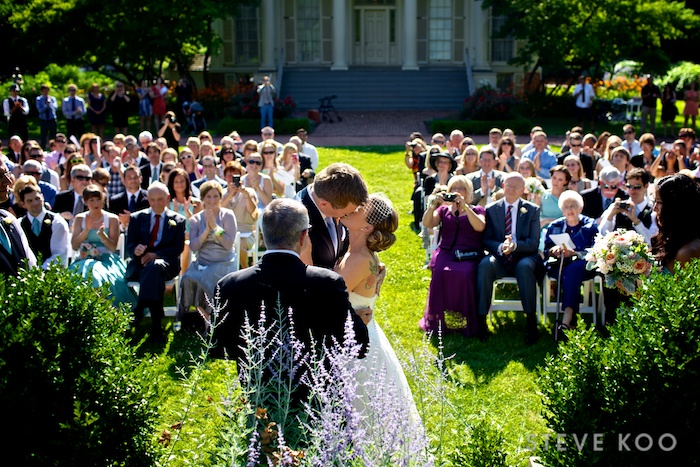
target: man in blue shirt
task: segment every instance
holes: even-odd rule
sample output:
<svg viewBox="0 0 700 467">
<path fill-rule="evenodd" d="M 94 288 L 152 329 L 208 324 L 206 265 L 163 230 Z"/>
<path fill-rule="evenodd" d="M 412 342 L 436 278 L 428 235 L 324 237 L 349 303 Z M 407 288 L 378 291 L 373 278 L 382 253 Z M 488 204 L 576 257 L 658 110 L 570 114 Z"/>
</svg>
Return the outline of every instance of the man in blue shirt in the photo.
<svg viewBox="0 0 700 467">
<path fill-rule="evenodd" d="M 56 118 L 57 104 L 55 97 L 49 95 L 50 87 L 48 84 L 42 84 L 40 90 L 41 94 L 37 97 L 35 102 L 38 113 L 41 132 L 40 144 L 43 150 L 47 148 L 48 140 L 55 137 L 57 130 Z"/>
<path fill-rule="evenodd" d="M 551 178 L 550 171 L 551 168 L 557 165 L 557 158 L 555 154 L 547 148 L 548 144 L 547 134 L 542 131 L 538 131 L 533 134 L 533 142 L 534 148 L 523 154 L 523 158 L 533 161 L 536 169 L 537 175 L 543 179 L 548 180 Z"/>
<path fill-rule="evenodd" d="M 70 84 L 67 89 L 69 94 L 70 95 L 62 100 L 62 111 L 67 121 L 67 136 L 75 136 L 78 140 L 84 134 L 84 124 L 83 117 L 86 112 L 85 102 L 83 98 L 76 96 L 77 88 L 76 84 Z"/>
</svg>

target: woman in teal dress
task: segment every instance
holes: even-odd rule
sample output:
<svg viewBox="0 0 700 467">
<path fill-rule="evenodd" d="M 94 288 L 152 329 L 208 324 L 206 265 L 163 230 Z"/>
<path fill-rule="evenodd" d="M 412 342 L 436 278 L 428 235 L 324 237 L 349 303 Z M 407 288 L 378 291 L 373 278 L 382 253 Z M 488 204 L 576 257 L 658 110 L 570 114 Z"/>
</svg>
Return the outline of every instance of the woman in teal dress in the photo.
<svg viewBox="0 0 700 467">
<path fill-rule="evenodd" d="M 106 283 L 112 284 L 110 288 L 114 306 L 123 304 L 134 306 L 136 297 L 129 288 L 124 277 L 126 268 L 125 264 L 117 252 L 117 245 L 120 233 L 118 217 L 103 210 L 105 195 L 101 187 L 94 185 L 89 185 L 83 192 L 83 200 L 89 210 L 76 215 L 73 225 L 72 247 L 76 254 L 76 260 L 69 266 L 86 278 L 92 276 L 93 287 L 97 288 Z"/>
<path fill-rule="evenodd" d="M 567 168 L 563 165 L 558 165 L 550 169 L 551 181 L 550 180 L 551 189 L 546 191 L 542 196 L 541 201 L 541 217 L 540 222 L 543 229 L 547 227 L 551 222 L 563 216 L 562 211 L 559 206 L 559 198 L 564 191 L 566 191 L 571 180 L 571 174 Z"/>
</svg>

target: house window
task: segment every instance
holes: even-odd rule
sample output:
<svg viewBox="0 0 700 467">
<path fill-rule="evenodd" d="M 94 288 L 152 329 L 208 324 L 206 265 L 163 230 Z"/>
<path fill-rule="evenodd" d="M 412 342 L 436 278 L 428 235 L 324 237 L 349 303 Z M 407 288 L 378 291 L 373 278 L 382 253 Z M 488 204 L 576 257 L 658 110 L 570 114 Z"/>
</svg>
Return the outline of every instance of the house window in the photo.
<svg viewBox="0 0 700 467">
<path fill-rule="evenodd" d="M 298 16 L 296 24 L 298 51 L 297 61 L 304 63 L 317 63 L 321 61 L 321 15 L 320 0 L 297 0 L 297 12 Z"/>
<path fill-rule="evenodd" d="M 239 64 L 254 63 L 258 62 L 259 57 L 258 16 L 256 7 L 248 7 L 242 6 L 240 9 L 240 15 L 235 20 L 235 62 Z"/>
<path fill-rule="evenodd" d="M 429 7 L 429 61 L 449 61 L 452 57 L 452 0 L 430 0 Z"/>
<path fill-rule="evenodd" d="M 501 31 L 501 28 L 505 25 L 507 18 L 506 16 L 492 16 L 491 21 L 491 62 L 506 62 L 513 58 L 514 46 L 514 40 L 511 32 L 510 34 L 504 35 L 506 31 Z"/>
</svg>

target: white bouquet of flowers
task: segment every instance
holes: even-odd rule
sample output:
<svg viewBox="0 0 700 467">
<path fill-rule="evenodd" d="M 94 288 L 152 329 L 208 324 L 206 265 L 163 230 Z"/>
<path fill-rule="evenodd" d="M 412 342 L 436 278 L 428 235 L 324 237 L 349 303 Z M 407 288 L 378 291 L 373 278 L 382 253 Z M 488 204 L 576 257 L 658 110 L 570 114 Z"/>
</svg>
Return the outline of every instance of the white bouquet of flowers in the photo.
<svg viewBox="0 0 700 467">
<path fill-rule="evenodd" d="M 624 229 L 619 229 L 602 236 L 598 233 L 594 246 L 588 250 L 586 257 L 588 270 L 596 270 L 605 276 L 607 288 L 617 288 L 625 294 L 632 295 L 641 284 L 641 275 L 648 275 L 652 267 L 652 259 L 648 246 L 641 235 L 634 231 L 628 231 Z"/>
</svg>

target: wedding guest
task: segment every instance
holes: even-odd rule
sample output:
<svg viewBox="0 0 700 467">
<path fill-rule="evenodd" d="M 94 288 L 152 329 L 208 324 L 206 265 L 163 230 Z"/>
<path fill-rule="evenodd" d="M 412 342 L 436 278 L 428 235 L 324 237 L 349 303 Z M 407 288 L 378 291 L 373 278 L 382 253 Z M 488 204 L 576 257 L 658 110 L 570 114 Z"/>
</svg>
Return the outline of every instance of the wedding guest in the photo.
<svg viewBox="0 0 700 467">
<path fill-rule="evenodd" d="M 44 270 L 55 261 L 62 262 L 67 259 L 69 232 L 68 224 L 61 216 L 47 211 L 44 206 L 44 198 L 40 189 L 36 185 L 28 184 L 19 191 L 19 197 L 27 210 L 27 214 L 19 220 L 30 247 L 36 257 L 42 261 L 41 266 Z"/>
<path fill-rule="evenodd" d="M 591 188 L 591 181 L 585 176 L 581 162 L 578 156 L 571 155 L 564 158 L 563 164 L 569 171 L 571 178 L 568 187 L 568 189 L 581 193 L 583 191 Z"/>
<path fill-rule="evenodd" d="M 685 92 L 684 98 L 685 104 L 683 113 L 684 117 L 684 127 L 688 127 L 689 117 L 692 122 L 692 127 L 693 131 L 696 127 L 696 120 L 698 113 L 698 101 L 700 100 L 700 96 L 697 90 L 697 85 L 695 81 L 690 83 L 689 88 Z"/>
<path fill-rule="evenodd" d="M 36 97 L 35 104 L 37 111 L 40 125 L 41 135 L 40 145 L 42 149 L 46 148 L 49 139 L 53 139 L 55 137 L 57 130 L 57 102 L 55 97 L 50 95 L 50 87 L 47 83 L 40 86 L 40 95 Z"/>
<path fill-rule="evenodd" d="M 429 265 L 432 275 L 424 315 L 418 325 L 425 331 L 448 331 L 445 315 L 446 310 L 457 312 L 467 319 L 467 327 L 461 331 L 468 337 L 476 335 L 478 331 L 477 316 L 477 299 L 476 278 L 479 262 L 483 256 L 483 249 L 481 245 L 481 236 L 485 226 L 485 209 L 480 206 L 472 206 L 473 188 L 471 181 L 464 176 L 454 176 L 448 183 L 447 192 L 455 195 L 453 202 L 445 200 L 446 193 L 438 193 L 428 206 L 423 218 L 423 224 L 428 228 L 439 228 L 440 236 L 438 247 L 434 251 Z M 465 253 L 473 254 L 472 257 L 461 258 L 455 255 Z"/>
<path fill-rule="evenodd" d="M 117 81 L 115 84 L 115 89 L 109 99 L 110 107 L 115 133 L 128 133 L 128 119 L 130 107 L 129 104 L 131 99 L 126 91 L 123 83 Z"/>
<path fill-rule="evenodd" d="M 98 288 L 108 282 L 114 306 L 118 307 L 122 304 L 133 305 L 134 295 L 127 285 L 124 275 L 127 268 L 117 252 L 118 239 L 120 235 L 119 220 L 117 216 L 103 210 L 105 195 L 103 189 L 96 185 L 89 185 L 83 191 L 83 199 L 89 210 L 77 214 L 73 223 L 73 232 L 71 242 L 73 250 L 77 252 L 76 260 L 69 267 L 76 271 L 85 279 L 92 278 L 93 287 Z"/>
<path fill-rule="evenodd" d="M 654 135 L 645 132 L 640 138 L 641 153 L 634 156 L 630 159 L 630 165 L 636 167 L 645 169 L 650 175 L 651 167 L 654 161 L 659 154 L 658 150 L 656 148 L 656 141 Z"/>
<path fill-rule="evenodd" d="M 92 171 L 87 165 L 83 164 L 72 165 L 70 172 L 71 176 L 71 188 L 60 192 L 56 195 L 56 199 L 53 211 L 60 214 L 71 226 L 75 216 L 80 213 L 88 209 L 82 197 L 84 189 L 92 182 Z"/>
<path fill-rule="evenodd" d="M 232 211 L 222 207 L 223 188 L 217 181 L 206 181 L 200 189 L 204 208 L 190 219 L 190 249 L 196 253 L 196 260 L 190 264 L 180 281 L 180 302 L 178 306 L 178 322 L 193 307 L 208 316 L 211 312 L 216 292 L 216 284 L 224 276 L 233 271 L 235 255 L 239 253 L 234 250 L 234 241 L 237 230 L 236 219 Z"/>
<path fill-rule="evenodd" d="M 509 136 L 504 136 L 499 141 L 496 155 L 497 157 L 497 170 L 504 172 L 518 171 L 517 170 L 519 159 L 515 154 L 514 142 Z"/>
<path fill-rule="evenodd" d="M 582 213 L 587 216 L 596 219 L 599 223 L 602 222 L 602 215 L 618 197 L 623 200 L 628 198 L 627 194 L 619 188 L 621 177 L 620 173 L 615 167 L 609 166 L 603 169 L 599 174 L 598 184 L 597 187 L 586 190 L 581 193 L 584 203 L 584 207 Z"/>
<path fill-rule="evenodd" d="M 100 91 L 98 84 L 92 84 L 90 94 L 88 94 L 88 109 L 87 111 L 88 119 L 91 125 L 91 132 L 98 135 L 102 138 L 104 138 L 106 115 L 107 106 L 106 102 L 106 98 Z"/>
<path fill-rule="evenodd" d="M 36 266 L 37 262 L 36 258 L 30 247 L 25 234 L 18 220 L 10 213 L 0 208 L 0 274 L 7 276 L 17 276 L 20 268 L 24 267 L 24 261 L 26 258 L 28 267 L 32 267 Z M 3 158 L 0 158 L 0 205 L 8 203 L 10 192 L 10 188 L 13 182 L 12 174 Z"/>
<path fill-rule="evenodd" d="M 22 175 L 15 180 L 12 189 L 14 201 L 7 210 L 18 219 L 25 215 L 27 213 L 24 203 L 18 193 L 27 185 L 39 186 L 33 176 Z"/>
<path fill-rule="evenodd" d="M 661 178 L 665 176 L 674 174 L 686 168 L 685 161 L 683 156 L 685 151 L 685 143 L 680 140 L 676 140 L 673 144 L 667 143 L 662 144 L 662 148 L 660 156 L 656 158 L 650 167 L 649 171 L 654 178 Z"/>
<path fill-rule="evenodd" d="M 190 225 L 189 222 L 193 215 L 201 211 L 202 207 L 201 200 L 193 195 L 191 185 L 189 178 L 183 169 L 173 169 L 167 180 L 167 185 L 170 197 L 169 208 L 185 218 L 185 240 L 189 240 Z M 189 266 L 190 254 L 189 244 L 186 241 L 181 257 L 182 269 L 183 273 Z"/>
<path fill-rule="evenodd" d="M 664 134 L 665 138 L 667 135 L 667 127 L 670 123 L 670 136 L 671 138 L 675 137 L 675 119 L 678 114 L 678 110 L 676 104 L 676 93 L 671 84 L 666 84 L 661 95 L 662 109 L 661 116 L 661 120 L 663 124 Z"/>
<path fill-rule="evenodd" d="M 153 97 L 149 86 L 148 85 L 148 80 L 142 78 L 140 85 L 136 90 L 137 95 L 139 99 L 139 115 L 140 131 L 149 130 L 151 129 L 151 121 L 153 112 L 152 105 L 152 99 Z"/>
<path fill-rule="evenodd" d="M 652 251 L 660 265 L 673 274 L 677 262 L 681 267 L 692 259 L 700 257 L 700 217 L 689 214 L 688 206 L 700 206 L 700 188 L 694 180 L 682 174 L 675 174 L 661 178 L 656 185 L 654 211 L 657 216 L 659 231 L 654 240 Z"/>
<path fill-rule="evenodd" d="M 580 291 L 583 281 L 591 278 L 595 275 L 595 271 L 586 271 L 586 263 L 583 259 L 587 249 L 593 246 L 598 229 L 595 219 L 581 215 L 584 204 L 583 198 L 577 192 L 569 190 L 562 193 L 558 200 L 560 209 L 564 216 L 550 223 L 545 234 L 544 249 L 550 258 L 555 258 L 556 262 L 547 262 L 547 274 L 557 280 L 561 262 L 563 261 L 560 286 L 562 291 L 561 304 L 563 314 L 559 328 L 558 339 L 564 338 L 562 331 L 576 327 L 574 318 L 580 305 Z M 566 248 L 554 241 L 552 235 L 568 234 L 576 249 Z"/>
<path fill-rule="evenodd" d="M 560 207 L 559 198 L 568 188 L 571 179 L 571 175 L 568 169 L 562 165 L 558 165 L 550 169 L 551 179 L 551 188 L 544 193 L 541 198 L 541 204 L 540 223 L 543 228 L 556 219 L 560 218 L 563 214 Z"/>
<path fill-rule="evenodd" d="M 254 189 L 243 187 L 241 183 L 241 178 L 245 172 L 241 165 L 238 161 L 232 161 L 226 164 L 224 171 L 224 177 L 227 182 L 227 190 L 222 202 L 222 206 L 233 211 L 236 218 L 237 227 L 241 235 L 240 260 L 240 269 L 248 267 L 248 255 L 247 251 L 255 245 L 255 240 L 254 235 L 260 235 L 256 230 L 256 225 L 260 212 L 257 207 L 257 196 Z"/>
<path fill-rule="evenodd" d="M 198 180 L 201 176 L 201 167 L 198 163 L 191 149 L 188 147 L 182 149 L 179 156 L 179 159 L 181 167 L 187 174 L 188 178 L 191 182 Z"/>
<path fill-rule="evenodd" d="M 276 174 L 277 178 L 281 180 L 283 185 L 283 190 L 281 195 L 288 198 L 294 198 L 296 195 L 296 184 L 300 177 L 300 168 L 299 157 L 296 146 L 292 143 L 288 143 L 283 146 L 283 150 L 277 159 L 277 164 Z"/>
<path fill-rule="evenodd" d="M 536 170 L 537 176 L 546 180 L 549 178 L 549 170 L 557 164 L 557 157 L 548 147 L 548 139 L 546 134 L 542 131 L 534 132 L 533 139 L 534 148 L 532 150 L 523 153 L 521 160 L 526 159 L 533 161 Z"/>
<path fill-rule="evenodd" d="M 273 194 L 273 184 L 271 178 L 261 172 L 263 161 L 262 157 L 259 153 L 255 152 L 250 154 L 246 160 L 246 167 L 247 173 L 242 179 L 243 186 L 253 188 L 256 192 L 258 199 L 258 206 L 262 211 L 271 202 Z"/>
<path fill-rule="evenodd" d="M 122 179 L 125 191 L 110 198 L 109 203 L 109 208 L 111 212 L 117 215 L 124 230 L 128 227 L 131 214 L 138 211 L 149 207 L 146 190 L 141 188 L 141 172 L 139 167 L 135 165 L 129 165 L 123 170 Z"/>
<path fill-rule="evenodd" d="M 461 154 L 458 166 L 455 172 L 456 175 L 467 175 L 477 171 L 480 169 L 479 162 L 479 153 L 478 148 L 474 145 L 469 145 L 464 148 Z"/>
<path fill-rule="evenodd" d="M 650 180 L 650 174 L 643 169 L 635 168 L 626 173 L 626 187 L 630 198 L 624 201 L 617 198 L 601 216 L 600 231 L 604 235 L 619 228 L 634 230 L 644 237 L 647 244 L 651 246 L 653 237 L 658 233 L 657 216 L 653 211 L 653 207 L 647 196 Z"/>
<path fill-rule="evenodd" d="M 203 176 L 191 184 L 192 192 L 194 196 L 200 197 L 200 187 L 208 181 L 215 181 L 225 188 L 227 187 L 226 181 L 218 176 L 218 169 L 216 165 L 216 159 L 214 155 L 208 155 L 210 154 L 202 156 L 201 163 L 203 170 Z M 203 149 L 207 146 L 203 144 Z"/>
<path fill-rule="evenodd" d="M 473 202 L 483 207 L 494 201 L 494 197 L 497 193 L 502 188 L 503 180 L 506 174 L 496 169 L 496 153 L 487 147 L 480 149 L 479 158 L 479 163 L 481 167 L 478 171 L 472 173 L 467 176 L 472 183 L 474 191 L 474 195 Z"/>
</svg>

